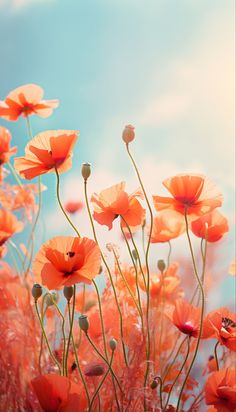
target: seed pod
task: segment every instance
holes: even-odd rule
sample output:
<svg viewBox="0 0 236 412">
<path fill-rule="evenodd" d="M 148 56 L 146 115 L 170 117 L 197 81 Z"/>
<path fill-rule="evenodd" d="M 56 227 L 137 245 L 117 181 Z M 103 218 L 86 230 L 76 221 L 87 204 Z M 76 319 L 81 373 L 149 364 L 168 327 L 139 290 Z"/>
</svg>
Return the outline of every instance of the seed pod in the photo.
<svg viewBox="0 0 236 412">
<path fill-rule="evenodd" d="M 84 331 L 86 334 L 89 328 L 89 321 L 86 315 L 81 315 L 79 318 L 79 323 L 80 329 Z"/>
<path fill-rule="evenodd" d="M 117 342 L 113 337 L 109 342 L 110 349 L 113 351 L 116 349 L 117 345 Z"/>
<path fill-rule="evenodd" d="M 104 374 L 105 370 L 104 366 L 103 364 L 91 363 L 85 367 L 84 372 L 85 375 L 90 377 L 95 376 L 102 376 Z"/>
<path fill-rule="evenodd" d="M 42 287 L 40 284 L 34 284 L 32 288 L 32 295 L 34 298 L 36 302 L 41 296 L 43 292 Z"/>
<path fill-rule="evenodd" d="M 57 296 L 56 292 L 52 292 L 52 293 L 47 295 L 45 299 L 45 302 L 47 306 L 52 306 L 55 304 L 53 303 L 57 301 Z"/>
<path fill-rule="evenodd" d="M 127 144 L 131 143 L 130 142 L 134 140 L 135 136 L 135 130 L 134 126 L 130 125 L 126 125 L 123 131 L 122 136 L 123 141 Z"/>
<path fill-rule="evenodd" d="M 81 172 L 83 177 L 86 182 L 89 177 L 91 173 L 91 165 L 88 163 L 83 163 L 82 166 Z"/>
<path fill-rule="evenodd" d="M 162 274 L 165 270 L 166 266 L 164 260 L 158 260 L 157 265 L 158 268 L 161 272 Z"/>
<path fill-rule="evenodd" d="M 70 301 L 73 295 L 73 287 L 71 286 L 64 286 L 63 293 L 68 302 Z"/>
<path fill-rule="evenodd" d="M 156 389 L 158 385 L 158 382 L 155 380 L 153 380 L 150 385 L 151 389 Z"/>
</svg>

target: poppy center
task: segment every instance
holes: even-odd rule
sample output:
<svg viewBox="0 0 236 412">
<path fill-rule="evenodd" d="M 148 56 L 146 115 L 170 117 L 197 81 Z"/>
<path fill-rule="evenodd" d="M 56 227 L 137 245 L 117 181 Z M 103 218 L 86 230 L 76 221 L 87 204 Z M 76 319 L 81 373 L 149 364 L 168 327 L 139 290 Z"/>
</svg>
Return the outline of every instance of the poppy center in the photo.
<svg viewBox="0 0 236 412">
<path fill-rule="evenodd" d="M 70 251 L 69 251 L 65 254 L 71 258 L 74 257 L 75 253 L 76 252 Z"/>
<path fill-rule="evenodd" d="M 222 320 L 222 327 L 226 329 L 231 327 L 232 328 L 236 328 L 236 323 L 229 318 L 223 317 Z"/>
<path fill-rule="evenodd" d="M 194 331 L 194 327 L 193 326 L 191 323 L 192 322 L 187 322 L 181 326 L 181 331 L 186 334 L 191 336 Z"/>
</svg>

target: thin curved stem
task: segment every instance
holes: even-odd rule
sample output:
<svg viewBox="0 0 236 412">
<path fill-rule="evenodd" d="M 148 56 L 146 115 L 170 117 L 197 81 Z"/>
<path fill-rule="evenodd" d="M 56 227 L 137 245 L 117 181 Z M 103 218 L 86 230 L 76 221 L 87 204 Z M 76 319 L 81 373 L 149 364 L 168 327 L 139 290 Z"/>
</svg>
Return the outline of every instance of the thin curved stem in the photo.
<svg viewBox="0 0 236 412">
<path fill-rule="evenodd" d="M 165 382 L 165 380 L 169 373 L 172 367 L 175 363 L 175 362 L 179 355 L 181 349 L 184 343 L 188 338 L 187 336 L 186 336 L 181 343 L 172 361 L 169 365 L 166 371 L 165 372 L 163 379 L 163 382 Z"/>
<path fill-rule="evenodd" d="M 111 360 L 110 358 L 109 366 L 101 381 L 98 386 L 91 400 L 89 411 L 93 410 L 92 409 L 92 406 L 94 401 L 96 397 L 99 393 L 100 390 L 102 386 L 105 381 L 106 378 L 110 371 L 110 369 L 112 365 L 114 355 L 114 351 L 112 351 Z"/>
<path fill-rule="evenodd" d="M 19 186 L 19 187 L 23 189 L 23 185 L 20 180 L 14 168 L 11 164 L 12 163 L 8 162 L 7 165 L 9 168 L 16 181 Z"/>
<path fill-rule="evenodd" d="M 84 387 L 86 394 L 88 405 L 90 408 L 90 398 L 87 386 L 86 381 L 81 370 L 76 347 L 73 334 L 73 319 L 71 313 L 70 305 L 68 303 L 68 310 L 70 327 L 72 331 L 71 336 L 72 343 L 75 356 L 76 360 L 76 363 L 80 377 Z"/>
<path fill-rule="evenodd" d="M 121 341 L 122 345 L 124 360 L 127 367 L 128 367 L 128 362 L 125 347 L 124 341 L 123 326 L 123 322 L 122 313 L 120 308 L 118 299 L 111 272 L 109 267 L 102 252 L 98 242 L 92 217 L 89 205 L 87 191 L 87 182 L 88 181 L 84 180 L 84 191 L 86 203 L 87 208 L 92 228 L 93 232 L 94 238 L 100 250 L 101 256 L 103 262 L 106 267 L 109 277 L 113 291 L 117 308 L 119 314 L 119 318 L 120 322 L 119 321 L 120 327 Z"/>
<path fill-rule="evenodd" d="M 122 394 L 123 394 L 123 391 L 119 382 L 118 378 L 116 376 L 115 372 L 114 372 L 112 367 L 110 367 L 109 361 L 105 358 L 97 348 L 89 336 L 88 333 L 85 332 L 86 337 L 91 345 L 95 351 L 103 360 L 107 365 L 110 369 L 110 371 L 112 375 L 116 381 L 119 388 Z"/>
<path fill-rule="evenodd" d="M 108 360 L 108 356 L 107 352 L 106 343 L 105 330 L 104 323 L 103 319 L 102 310 L 101 300 L 98 288 L 96 283 L 93 279 L 92 281 L 95 288 L 98 300 L 99 312 L 101 324 L 102 333 L 103 339 L 103 343 L 105 355 L 107 360 Z"/>
<path fill-rule="evenodd" d="M 66 218 L 71 227 L 73 228 L 76 233 L 78 237 L 80 237 L 80 233 L 79 232 L 75 226 L 72 222 L 64 209 L 60 199 L 60 177 L 57 168 L 55 168 L 56 178 L 57 178 L 56 193 L 58 202 L 61 209 L 61 210 Z"/>
<path fill-rule="evenodd" d="M 64 364 L 65 372 L 65 376 L 68 376 L 68 371 L 67 364 L 69 352 L 70 344 L 73 328 L 74 317 L 75 311 L 75 307 L 76 289 L 76 285 L 74 285 L 73 288 L 73 295 L 72 308 L 72 312 L 70 324 L 70 328 L 69 333 L 67 346 L 65 358 L 65 366 Z M 68 300 L 68 311 L 70 314 L 70 303 Z"/>
<path fill-rule="evenodd" d="M 167 263 L 167 270 L 169 268 L 170 264 L 170 259 L 172 251 L 172 248 L 171 243 L 172 242 L 168 241 L 169 251 L 168 250 Z"/>
<path fill-rule="evenodd" d="M 65 318 L 59 308 L 56 302 L 54 300 L 53 303 L 57 310 L 59 314 L 59 315 L 62 319 L 62 325 L 61 330 L 62 328 L 63 344 L 63 356 L 62 360 L 63 372 L 63 377 L 65 374 L 65 363 L 66 345 L 65 327 Z"/>
<path fill-rule="evenodd" d="M 43 335 L 49 351 L 51 357 L 53 361 L 56 365 L 58 368 L 60 374 L 61 376 L 61 367 L 59 363 L 55 357 L 51 349 L 46 333 L 40 316 L 38 307 L 37 302 L 35 299 L 35 306 L 37 314 L 39 320 Z"/>
<path fill-rule="evenodd" d="M 217 349 L 219 344 L 219 341 L 217 341 L 216 345 L 215 343 L 214 351 L 215 359 L 218 372 L 219 370 L 219 362 L 217 353 Z"/>
<path fill-rule="evenodd" d="M 197 338 L 197 342 L 194 354 L 185 378 L 180 391 L 176 409 L 176 412 L 178 412 L 180 407 L 181 399 L 185 386 L 197 356 L 198 350 L 200 343 L 202 332 L 203 324 L 203 320 L 205 304 L 204 291 L 203 286 L 201 282 L 201 280 L 198 274 L 197 268 L 195 260 L 194 253 L 193 249 L 189 232 L 188 220 L 187 215 L 187 208 L 185 208 L 184 215 L 186 228 L 186 232 L 190 250 L 194 271 L 194 273 L 197 279 L 200 290 L 202 301 L 201 310 L 200 323 L 199 334 Z"/>
</svg>

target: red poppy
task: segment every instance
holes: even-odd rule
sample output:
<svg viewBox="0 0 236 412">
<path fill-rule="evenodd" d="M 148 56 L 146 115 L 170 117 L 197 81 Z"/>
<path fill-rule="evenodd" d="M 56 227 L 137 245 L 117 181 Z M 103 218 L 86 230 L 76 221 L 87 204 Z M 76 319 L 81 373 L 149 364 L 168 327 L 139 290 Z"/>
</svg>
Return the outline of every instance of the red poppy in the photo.
<svg viewBox="0 0 236 412">
<path fill-rule="evenodd" d="M 23 223 L 17 220 L 17 218 L 11 213 L 6 210 L 0 210 L 0 246 L 1 246 L 12 236 L 17 232 L 21 231 L 23 227 Z"/>
<path fill-rule="evenodd" d="M 178 299 L 175 303 L 175 306 L 170 313 L 167 313 L 167 316 L 176 327 L 183 333 L 190 336 L 194 337 L 198 337 L 200 328 L 200 318 L 201 312 L 200 308 L 195 307 L 190 304 L 182 299 Z"/>
<path fill-rule="evenodd" d="M 10 157 L 16 153 L 17 149 L 16 147 L 10 148 L 11 136 L 9 130 L 4 127 L 0 126 L 0 165 L 4 164 L 9 162 Z"/>
<path fill-rule="evenodd" d="M 67 202 L 64 207 L 67 212 L 71 214 L 73 214 L 79 211 L 83 208 L 83 203 L 78 201 L 69 201 L 71 202 Z"/>
<path fill-rule="evenodd" d="M 209 313 L 204 320 L 203 327 L 203 338 L 217 338 L 220 344 L 225 346 L 236 353 L 236 314 L 230 311 L 226 308 L 220 308 L 216 310 Z"/>
<path fill-rule="evenodd" d="M 167 242 L 181 235 L 185 230 L 185 225 L 183 220 L 179 213 L 172 210 L 168 210 L 161 213 L 154 218 L 153 224 L 153 228 L 151 238 L 151 243 L 156 243 Z"/>
<path fill-rule="evenodd" d="M 60 237 L 54 237 L 43 245 L 36 256 L 33 265 L 33 271 L 36 276 L 42 279 L 42 284 L 48 287 L 48 289 L 58 289 L 64 286 L 70 286 L 80 282 L 90 284 L 92 280 L 99 272 L 101 261 L 100 251 L 97 245 L 94 241 L 87 238 L 79 238 L 58 236 Z"/>
<path fill-rule="evenodd" d="M 35 114 L 39 116 L 44 118 L 49 117 L 52 113 L 53 109 L 58 107 L 60 101 L 56 100 L 42 100 L 44 92 L 42 88 L 35 84 L 28 84 L 17 88 L 10 92 L 4 101 L 0 101 L 0 117 L 10 121 L 16 121 L 21 115 L 25 117 Z"/>
<path fill-rule="evenodd" d="M 125 188 L 125 181 L 118 184 L 108 188 L 104 190 L 98 194 L 94 193 L 91 198 L 94 209 L 93 217 L 99 224 L 108 226 L 109 231 L 112 227 L 113 222 L 117 217 L 122 216 L 126 221 L 132 230 L 136 229 L 142 225 L 144 220 L 145 214 L 145 209 L 141 205 L 137 198 L 138 197 L 142 197 L 142 194 L 139 190 L 129 196 L 124 190 Z M 121 219 L 121 224 L 125 229 L 126 227 L 125 223 Z"/>
<path fill-rule="evenodd" d="M 228 232 L 229 228 L 227 219 L 219 212 L 216 210 L 212 211 L 212 212 L 202 216 L 196 220 L 191 223 L 191 229 L 194 234 L 198 237 L 205 239 L 210 242 L 215 242 L 221 239 L 226 232 Z"/>
<path fill-rule="evenodd" d="M 214 184 L 208 179 L 201 175 L 190 174 L 190 175 L 181 174 L 165 180 L 163 184 L 174 198 L 158 196 L 153 196 L 154 205 L 157 211 L 168 209 L 173 209 L 182 214 L 187 210 L 188 215 L 200 216 L 211 211 L 217 207 L 222 206 L 223 197 Z"/>
<path fill-rule="evenodd" d="M 78 131 L 60 130 L 55 131 L 46 131 L 39 134 L 32 139 L 27 145 L 25 149 L 25 157 L 20 157 L 15 159 L 15 167 L 19 174 L 26 179 L 32 179 L 34 177 L 53 171 L 56 167 L 59 173 L 67 171 L 71 167 L 72 159 L 72 150 L 76 142 L 78 135 Z"/>
<path fill-rule="evenodd" d="M 68 379 L 67 377 L 54 374 L 48 374 L 39 376 L 32 380 L 31 383 L 36 394 L 43 411 L 48 412 L 73 412 L 76 410 L 81 411 L 85 410 L 86 406 L 86 401 L 82 395 L 82 391 L 78 385 Z"/>
<path fill-rule="evenodd" d="M 213 405 L 217 412 L 231 412 L 235 411 L 236 405 L 236 377 L 235 370 L 226 368 L 228 369 L 223 369 L 219 371 L 213 372 L 208 378 L 205 387 L 205 400 L 207 405 Z"/>
</svg>

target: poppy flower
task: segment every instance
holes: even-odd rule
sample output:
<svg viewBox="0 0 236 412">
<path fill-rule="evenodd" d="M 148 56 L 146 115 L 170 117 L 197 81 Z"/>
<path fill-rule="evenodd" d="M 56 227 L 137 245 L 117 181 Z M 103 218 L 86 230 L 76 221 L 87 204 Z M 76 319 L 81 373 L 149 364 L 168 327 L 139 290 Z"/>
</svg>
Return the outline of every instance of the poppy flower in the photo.
<svg viewBox="0 0 236 412">
<path fill-rule="evenodd" d="M 6 210 L 0 210 L 0 246 L 1 246 L 12 236 L 17 232 L 21 231 L 23 227 L 23 223 L 17 220 L 17 218 L 11 213 Z"/>
<path fill-rule="evenodd" d="M 0 126 L 0 165 L 4 164 L 9 162 L 10 157 L 16 153 L 17 149 L 16 147 L 10 148 L 11 135 L 9 131 L 9 130 L 4 127 Z"/>
<path fill-rule="evenodd" d="M 40 405 L 45 412 L 72 412 L 76 410 L 85 410 L 86 406 L 86 401 L 81 394 L 82 392 L 79 386 L 64 376 L 60 376 L 55 374 L 48 374 L 46 375 L 42 375 L 37 377 L 31 381 L 34 390 L 39 401 Z"/>
<path fill-rule="evenodd" d="M 17 88 L 10 92 L 4 101 L 0 101 L 0 117 L 7 120 L 12 121 L 16 121 L 21 116 L 26 117 L 35 114 L 39 116 L 44 118 L 49 117 L 52 113 L 53 109 L 58 107 L 60 101 L 56 100 L 42 100 L 44 93 L 43 89 L 39 86 L 35 84 L 28 84 Z"/>
<path fill-rule="evenodd" d="M 27 145 L 25 149 L 25 157 L 20 157 L 15 159 L 15 168 L 21 176 L 26 179 L 32 179 L 37 176 L 50 172 L 57 168 L 58 172 L 61 173 L 66 171 L 71 167 L 72 155 L 72 150 L 76 142 L 78 135 L 78 131 L 62 130 L 55 131 L 46 131 L 39 134 L 32 139 Z"/>
<path fill-rule="evenodd" d="M 208 179 L 201 175 L 188 174 L 180 174 L 165 180 L 163 184 L 174 198 L 169 197 L 153 196 L 154 205 L 157 211 L 168 209 L 173 209 L 182 214 L 187 210 L 188 215 L 199 216 L 205 214 L 222 205 L 223 197 L 214 184 Z"/>
<path fill-rule="evenodd" d="M 77 213 L 76 212 L 81 210 L 83 207 L 83 203 L 78 201 L 77 202 L 75 201 L 69 201 L 71 202 L 67 202 L 64 207 L 67 212 L 71 214 Z"/>
<path fill-rule="evenodd" d="M 195 220 L 191 224 L 191 229 L 194 234 L 198 237 L 205 239 L 209 242 L 215 242 L 221 239 L 226 232 L 228 232 L 229 228 L 227 219 L 219 212 L 215 210 L 210 213 L 204 215 Z"/>
<path fill-rule="evenodd" d="M 213 405 L 217 412 L 231 412 L 235 410 L 236 406 L 236 379 L 235 370 L 227 368 L 228 369 L 223 369 L 219 371 L 213 372 L 208 378 L 205 387 L 205 400 L 207 405 Z"/>
<path fill-rule="evenodd" d="M 143 223 L 145 215 L 145 209 L 141 205 L 137 198 L 138 197 L 142 197 L 142 193 L 139 191 L 134 192 L 133 194 L 129 195 L 124 191 L 125 187 L 125 181 L 118 184 L 108 188 L 102 191 L 98 194 L 94 193 L 91 198 L 91 203 L 93 204 L 94 210 L 93 216 L 96 221 L 101 225 L 105 225 L 111 230 L 114 221 L 117 217 L 122 216 L 127 222 L 131 229 L 135 229 L 141 226 Z M 126 228 L 126 224 L 122 221 L 121 222 L 122 227 Z"/>
<path fill-rule="evenodd" d="M 200 318 L 201 312 L 200 308 L 195 307 L 182 299 L 178 299 L 175 303 L 175 307 L 169 312 L 171 313 L 166 313 L 167 316 L 176 327 L 183 333 L 192 337 L 198 337 L 200 328 Z"/>
<path fill-rule="evenodd" d="M 82 238 L 59 236 L 51 239 L 42 246 L 35 258 L 33 266 L 33 272 L 37 277 L 42 279 L 42 284 L 48 287 L 48 289 L 58 289 L 64 286 L 70 286 L 80 282 L 90 284 L 92 280 L 99 272 L 101 261 L 100 251 L 97 245 L 94 241 L 87 238 Z"/>
<path fill-rule="evenodd" d="M 185 230 L 185 225 L 183 220 L 179 213 L 171 210 L 168 210 L 161 213 L 154 218 L 153 224 L 153 228 L 151 236 L 151 243 L 158 243 L 167 242 L 181 235 Z"/>
<path fill-rule="evenodd" d="M 203 332 L 202 336 L 205 338 L 213 338 L 218 339 L 221 345 L 223 345 L 236 353 L 236 314 L 230 311 L 226 308 L 220 308 L 217 310 L 213 311 L 208 314 L 204 320 L 203 325 Z"/>
</svg>

